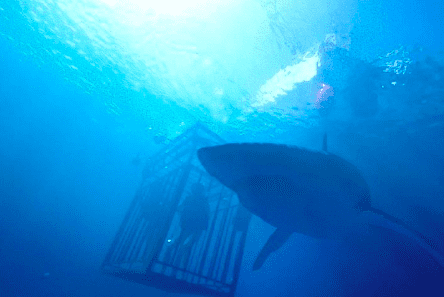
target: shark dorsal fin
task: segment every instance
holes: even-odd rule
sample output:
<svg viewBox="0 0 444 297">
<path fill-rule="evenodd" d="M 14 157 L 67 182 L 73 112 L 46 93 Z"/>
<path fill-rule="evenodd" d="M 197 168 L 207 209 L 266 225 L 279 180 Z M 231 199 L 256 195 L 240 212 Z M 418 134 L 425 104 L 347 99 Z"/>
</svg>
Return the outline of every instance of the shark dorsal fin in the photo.
<svg viewBox="0 0 444 297">
<path fill-rule="evenodd" d="M 325 152 L 327 152 L 327 133 L 324 133 L 323 140 L 322 150 Z"/>
</svg>

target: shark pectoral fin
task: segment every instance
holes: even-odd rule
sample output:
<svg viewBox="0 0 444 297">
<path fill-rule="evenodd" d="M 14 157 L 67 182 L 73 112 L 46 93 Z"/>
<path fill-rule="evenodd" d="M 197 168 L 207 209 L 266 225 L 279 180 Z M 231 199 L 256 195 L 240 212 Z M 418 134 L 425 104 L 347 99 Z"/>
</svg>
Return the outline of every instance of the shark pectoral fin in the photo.
<svg viewBox="0 0 444 297">
<path fill-rule="evenodd" d="M 287 240 L 293 232 L 285 229 L 279 228 L 275 230 L 275 231 L 269 238 L 257 257 L 253 265 L 253 270 L 257 270 L 262 267 L 263 264 L 271 253 L 279 249 Z"/>
<path fill-rule="evenodd" d="M 406 224 L 400 220 L 380 210 L 371 207 L 371 208 L 363 212 L 367 219 L 369 224 L 375 226 L 385 228 L 394 231 L 407 237 L 415 242 L 423 249 L 429 253 L 435 260 L 438 264 L 444 267 L 444 256 L 436 250 L 430 240 L 423 235 Z"/>
</svg>

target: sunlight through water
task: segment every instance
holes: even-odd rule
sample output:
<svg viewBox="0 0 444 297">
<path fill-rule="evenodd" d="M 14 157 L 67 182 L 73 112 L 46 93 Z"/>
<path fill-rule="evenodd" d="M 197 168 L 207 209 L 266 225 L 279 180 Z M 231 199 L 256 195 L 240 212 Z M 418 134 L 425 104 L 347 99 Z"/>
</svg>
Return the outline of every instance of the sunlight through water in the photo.
<svg viewBox="0 0 444 297">
<path fill-rule="evenodd" d="M 154 0 L 132 0 L 128 1 L 120 0 L 96 0 L 96 1 L 104 3 L 115 9 L 127 9 L 129 8 L 145 12 L 150 11 L 154 13 L 159 14 L 174 16 L 180 16 L 185 14 L 190 10 L 194 11 L 199 8 L 207 4 L 212 3 L 223 3 L 227 4 L 231 1 L 219 1 L 197 0 L 190 1 L 170 0 L 158 1 Z"/>
<path fill-rule="evenodd" d="M 319 46 L 333 32 L 347 35 L 351 28 L 349 24 L 354 11 L 354 5 L 343 6 L 341 1 L 278 1 L 254 0 L 232 1 L 125 1 L 113 0 L 79 1 L 25 0 L 20 2 L 22 9 L 34 28 L 47 42 L 39 44 L 62 70 L 66 78 L 92 94 L 101 93 L 112 99 L 107 104 L 117 113 L 120 106 L 128 103 L 142 112 L 153 108 L 152 100 L 170 103 L 188 110 L 194 118 L 224 123 L 247 122 L 253 115 L 256 119 L 265 115 L 273 117 L 283 116 L 316 124 L 317 119 L 311 87 L 298 88 L 300 84 L 310 82 L 315 76 L 320 65 Z M 117 88 L 125 88 L 139 94 L 148 94 L 141 98 L 116 98 Z"/>
</svg>

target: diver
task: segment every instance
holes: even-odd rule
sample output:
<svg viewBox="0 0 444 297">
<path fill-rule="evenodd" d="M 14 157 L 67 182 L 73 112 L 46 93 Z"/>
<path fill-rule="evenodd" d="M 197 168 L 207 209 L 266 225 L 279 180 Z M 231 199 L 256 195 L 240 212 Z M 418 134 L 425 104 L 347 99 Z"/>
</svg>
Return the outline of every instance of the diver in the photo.
<svg viewBox="0 0 444 297">
<path fill-rule="evenodd" d="M 208 229 L 210 212 L 210 208 L 208 200 L 205 194 L 205 187 L 200 183 L 196 183 L 192 185 L 190 194 L 179 204 L 178 209 L 180 213 L 180 227 L 181 231 L 179 236 L 174 242 L 167 253 L 167 259 L 169 259 L 173 250 L 176 249 L 176 255 L 174 258 L 169 260 L 175 264 L 175 259 L 180 258 L 180 266 L 185 266 L 194 245 L 200 238 L 203 232 Z"/>
</svg>

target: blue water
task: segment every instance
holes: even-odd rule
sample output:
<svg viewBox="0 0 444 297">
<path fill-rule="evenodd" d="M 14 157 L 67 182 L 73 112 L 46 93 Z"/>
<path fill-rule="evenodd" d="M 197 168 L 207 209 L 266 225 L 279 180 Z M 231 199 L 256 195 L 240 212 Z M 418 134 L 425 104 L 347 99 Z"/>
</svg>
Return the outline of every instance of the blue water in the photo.
<svg viewBox="0 0 444 297">
<path fill-rule="evenodd" d="M 200 19 L 159 13 L 165 8 L 141 9 L 126 9 L 135 18 L 119 17 L 113 5 L 84 1 L 55 3 L 42 1 L 3 1 L 0 8 L 0 296 L 171 296 L 161 291 L 101 274 L 100 266 L 141 180 L 143 165 L 133 161 L 138 156 L 144 160 L 200 120 L 228 141 L 256 141 L 285 143 L 320 149 L 324 130 L 329 134 L 329 150 L 349 160 L 361 170 L 371 189 L 374 206 L 405 221 L 430 238 L 444 254 L 444 96 L 443 7 L 440 3 L 377 1 L 312 2 L 307 6 L 293 6 L 277 1 L 248 1 L 208 10 L 209 17 Z M 393 234 L 371 239 L 361 245 L 351 246 L 343 243 L 318 240 L 295 234 L 258 272 L 250 272 L 255 256 L 273 230 L 256 217 L 252 222 L 236 296 L 388 296 L 442 296 L 444 271 L 423 253 Z M 273 82 L 291 78 L 278 75 L 279 71 L 303 62 L 306 53 L 311 57 L 318 55 L 322 64 L 311 78 L 305 68 L 296 68 L 305 78 L 289 87 L 264 91 Z M 319 46 L 331 32 L 351 40 L 350 46 L 337 42 L 335 51 L 318 53 Z M 328 97 L 323 108 L 316 108 L 312 97 L 320 90 L 319 83 L 326 83 L 333 87 L 334 95 Z M 298 21 L 307 11 L 310 15 L 306 20 Z M 170 20 L 187 20 L 177 24 Z"/>
</svg>

